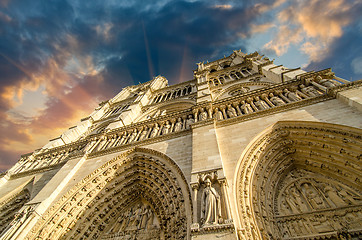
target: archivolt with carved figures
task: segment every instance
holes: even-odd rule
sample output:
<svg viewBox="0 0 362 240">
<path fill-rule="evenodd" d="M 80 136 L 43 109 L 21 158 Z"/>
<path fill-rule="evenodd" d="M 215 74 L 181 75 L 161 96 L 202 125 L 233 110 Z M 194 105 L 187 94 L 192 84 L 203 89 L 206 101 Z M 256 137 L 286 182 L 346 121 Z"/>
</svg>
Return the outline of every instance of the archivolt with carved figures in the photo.
<svg viewBox="0 0 362 240">
<path fill-rule="evenodd" d="M 110 161 L 85 178 L 59 200 L 37 223 L 26 239 L 127 239 L 131 238 L 144 239 L 188 239 L 190 235 L 188 227 L 191 222 L 192 213 L 190 192 L 186 180 L 178 166 L 169 158 L 163 154 L 149 149 L 135 148 Z"/>
<path fill-rule="evenodd" d="M 240 224 L 239 239 L 317 239 L 322 238 L 345 239 L 357 239 L 362 233 L 362 211 L 361 186 L 362 173 L 360 164 L 362 139 L 362 130 L 340 125 L 312 122 L 278 122 L 258 136 L 244 152 L 239 162 L 236 177 L 236 195 Z"/>
</svg>

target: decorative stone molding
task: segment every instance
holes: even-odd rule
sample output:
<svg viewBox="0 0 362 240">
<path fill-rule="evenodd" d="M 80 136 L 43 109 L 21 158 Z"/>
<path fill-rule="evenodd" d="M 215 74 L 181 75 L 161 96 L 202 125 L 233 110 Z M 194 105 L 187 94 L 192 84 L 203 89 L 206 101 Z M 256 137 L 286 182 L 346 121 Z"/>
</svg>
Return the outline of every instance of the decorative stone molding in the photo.
<svg viewBox="0 0 362 240">
<path fill-rule="evenodd" d="M 238 212 L 240 220 L 240 228 L 244 230 L 238 233 L 242 239 L 285 239 L 321 237 L 333 236 L 337 238 L 337 232 L 343 232 L 346 226 L 349 231 L 360 231 L 362 226 L 347 219 L 362 219 L 360 208 L 362 202 L 359 198 L 362 190 L 360 182 L 360 170 L 356 169 L 361 155 L 362 133 L 360 129 L 331 124 L 311 122 L 279 122 L 266 131 L 252 143 L 247 148 L 240 159 L 235 180 L 236 186 Z M 317 219 L 321 217 L 328 219 L 326 225 Z M 293 198 L 293 193 L 299 196 Z"/>
</svg>

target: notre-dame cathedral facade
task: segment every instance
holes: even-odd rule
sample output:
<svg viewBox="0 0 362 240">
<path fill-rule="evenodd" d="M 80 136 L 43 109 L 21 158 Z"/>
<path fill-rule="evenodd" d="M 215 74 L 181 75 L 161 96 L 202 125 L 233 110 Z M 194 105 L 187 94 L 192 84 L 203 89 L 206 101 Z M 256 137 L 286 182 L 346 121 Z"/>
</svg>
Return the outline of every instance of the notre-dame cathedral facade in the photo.
<svg viewBox="0 0 362 240">
<path fill-rule="evenodd" d="M 169 86 L 166 78 L 159 76 L 142 84 L 126 87 L 112 99 L 101 103 L 94 112 L 40 149 L 22 156 L 14 166 L 0 176 L 0 239 L 52 240 L 57 239 L 209 239 L 231 240 L 268 239 L 362 239 L 362 163 L 362 81 L 349 82 L 336 76 L 330 69 L 307 73 L 299 68 L 291 69 L 278 65 L 257 53 L 247 54 L 235 50 L 230 56 L 211 62 L 198 64 L 192 80 Z"/>
</svg>

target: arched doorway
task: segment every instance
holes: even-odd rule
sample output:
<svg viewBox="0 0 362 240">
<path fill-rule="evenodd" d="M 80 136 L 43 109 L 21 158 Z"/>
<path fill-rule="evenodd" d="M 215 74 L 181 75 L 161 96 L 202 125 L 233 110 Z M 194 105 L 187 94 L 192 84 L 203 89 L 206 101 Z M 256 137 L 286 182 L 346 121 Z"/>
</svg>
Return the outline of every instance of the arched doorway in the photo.
<svg viewBox="0 0 362 240">
<path fill-rule="evenodd" d="M 149 149 L 136 148 L 110 161 L 86 177 L 58 201 L 35 226 L 28 239 L 188 239 L 190 235 L 188 227 L 191 222 L 191 200 L 187 183 L 181 171 L 173 161 L 163 154 Z"/>
<path fill-rule="evenodd" d="M 340 125 L 312 122 L 278 122 L 278 123 L 264 131 L 244 152 L 240 160 L 236 176 L 236 195 L 241 230 L 239 235 L 243 239 L 344 239 L 357 239 L 362 233 L 362 203 L 361 198 L 362 186 L 360 182 L 362 175 L 360 160 L 362 156 L 362 130 Z"/>
</svg>

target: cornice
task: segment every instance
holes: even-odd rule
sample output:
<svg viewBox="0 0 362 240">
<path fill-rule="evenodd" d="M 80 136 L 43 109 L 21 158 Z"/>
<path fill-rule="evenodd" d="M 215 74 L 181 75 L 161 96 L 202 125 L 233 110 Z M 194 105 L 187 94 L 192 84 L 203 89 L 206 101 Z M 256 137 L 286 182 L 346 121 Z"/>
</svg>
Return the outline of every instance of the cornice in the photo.
<svg viewBox="0 0 362 240">
<path fill-rule="evenodd" d="M 208 225 L 201 228 L 191 228 L 191 232 L 193 236 L 196 235 L 200 235 L 213 233 L 220 232 L 234 232 L 235 230 L 234 224 L 232 223 L 226 223 L 226 224 Z"/>
</svg>

